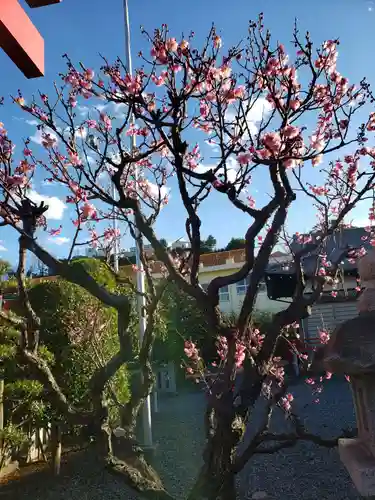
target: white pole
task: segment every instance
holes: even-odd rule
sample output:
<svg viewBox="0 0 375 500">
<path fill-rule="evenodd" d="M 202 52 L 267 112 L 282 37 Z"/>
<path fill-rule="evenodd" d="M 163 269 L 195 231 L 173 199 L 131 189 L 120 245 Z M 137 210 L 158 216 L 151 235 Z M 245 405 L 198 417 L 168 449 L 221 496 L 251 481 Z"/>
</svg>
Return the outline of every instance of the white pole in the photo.
<svg viewBox="0 0 375 500">
<path fill-rule="evenodd" d="M 117 217 L 118 216 L 114 215 L 113 224 L 113 226 L 115 237 L 113 249 L 114 257 L 114 270 L 117 274 L 119 271 L 119 239 L 117 236 L 118 222 Z M 112 186 L 112 194 L 114 200 L 116 196 L 116 188 L 114 184 Z"/>
<path fill-rule="evenodd" d="M 135 242 L 136 248 L 137 284 L 138 297 L 139 329 L 139 336 L 140 344 L 142 345 L 144 335 L 146 327 L 146 323 L 145 308 L 146 304 L 145 295 L 145 282 L 142 262 L 140 258 L 141 233 L 136 229 L 136 238 Z M 151 447 L 153 443 L 152 438 L 151 415 L 151 402 L 150 395 L 148 395 L 143 406 L 142 412 L 143 420 L 143 431 L 144 445 Z M 127 0 L 123 0 L 124 6 L 125 35 L 126 55 L 127 70 L 130 76 L 132 73 L 132 61 L 131 54 L 130 31 L 129 13 Z M 130 148 L 132 152 L 136 146 L 136 138 L 134 134 L 130 138 Z M 137 185 L 138 175 L 138 169 L 135 167 L 134 175 L 135 179 L 135 185 Z M 130 123 L 135 124 L 134 114 L 131 112 L 130 119 Z"/>
</svg>

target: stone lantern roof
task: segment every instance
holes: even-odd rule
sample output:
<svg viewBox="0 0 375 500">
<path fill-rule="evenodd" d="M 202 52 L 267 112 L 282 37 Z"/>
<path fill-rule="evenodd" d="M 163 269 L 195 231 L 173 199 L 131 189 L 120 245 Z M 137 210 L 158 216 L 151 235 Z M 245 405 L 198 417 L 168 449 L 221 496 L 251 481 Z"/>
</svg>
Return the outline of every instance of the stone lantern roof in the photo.
<svg viewBox="0 0 375 500">
<path fill-rule="evenodd" d="M 359 375 L 369 373 L 375 373 L 375 311 L 361 313 L 356 317 L 340 325 L 335 329 L 323 351 L 323 357 L 322 362 L 326 370 L 333 373 L 352 375 Z"/>
<path fill-rule="evenodd" d="M 366 288 L 357 303 L 359 314 L 358 316 L 338 326 L 334 331 L 328 343 L 323 349 L 322 358 L 323 365 L 329 372 L 351 375 L 362 375 L 370 373 L 375 373 L 375 266 L 375 251 L 371 250 L 358 262 L 358 270 L 362 281 L 362 285 Z"/>
</svg>

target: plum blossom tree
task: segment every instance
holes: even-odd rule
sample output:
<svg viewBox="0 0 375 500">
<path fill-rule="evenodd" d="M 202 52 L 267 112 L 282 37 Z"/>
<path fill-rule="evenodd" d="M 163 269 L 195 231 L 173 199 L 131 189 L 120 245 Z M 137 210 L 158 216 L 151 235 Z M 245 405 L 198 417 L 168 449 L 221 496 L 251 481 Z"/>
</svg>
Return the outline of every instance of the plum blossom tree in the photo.
<svg viewBox="0 0 375 500">
<path fill-rule="evenodd" d="M 214 378 L 206 376 L 209 370 L 193 342 L 187 340 L 185 348 L 187 370 L 204 380 L 207 389 L 206 436 L 203 465 L 188 499 L 224 500 L 236 499 L 235 477 L 255 453 L 271 453 L 305 438 L 329 447 L 338 439 L 325 440 L 308 432 L 292 409 L 293 397 L 288 391 L 275 349 L 287 330 L 309 315 L 311 306 L 320 297 L 326 284 L 334 279 L 338 262 L 329 262 L 325 252 L 325 242 L 359 203 L 372 198 L 375 178 L 375 148 L 368 145 L 375 127 L 375 113 L 366 116 L 365 104 L 374 102 L 366 79 L 354 86 L 337 68 L 338 40 L 329 40 L 315 49 L 308 34 L 302 37 L 295 26 L 292 47 L 296 56 L 290 59 L 283 44 L 274 44 L 261 16 L 249 25 L 247 42 L 225 49 L 216 28 L 211 29 L 201 49 L 195 48 L 194 32 L 182 40 L 171 37 L 165 24 L 149 36 L 150 54 L 140 54 L 141 67 L 131 76 L 120 60 L 112 64 L 105 60 L 100 76 L 82 65 L 76 66 L 67 58 L 68 69 L 53 97 L 42 94 L 28 104 L 21 93 L 14 98 L 24 111 L 40 122 L 45 156 L 37 157 L 27 140 L 19 163 L 11 140 L 2 127 L 0 144 L 2 201 L 1 206 L 2 226 L 11 225 L 19 236 L 18 284 L 25 311 L 25 319 L 2 315 L 20 329 L 19 353 L 34 368 L 40 379 L 55 396 L 55 403 L 71 420 L 95 427 L 108 464 L 125 478 L 129 484 L 150 498 L 172 498 L 134 440 L 135 419 L 142 403 L 151 390 L 154 379 L 150 362 L 154 338 L 154 315 L 168 280 L 194 299 L 207 320 L 210 338 L 217 341 L 218 360 Z M 103 393 L 106 382 L 129 357 L 128 324 L 132 305 L 126 296 L 111 294 L 80 267 L 54 258 L 37 240 L 37 228 L 46 226 L 46 205 L 33 203 L 27 195 L 35 175 L 40 171 L 68 194 L 66 200 L 72 207 L 75 236 L 71 245 L 109 243 L 120 236 L 105 227 L 116 216 L 135 238 L 139 233 L 152 245 L 155 257 L 147 256 L 139 238 L 142 266 L 147 282 L 146 305 L 147 329 L 138 355 L 143 377 L 124 411 L 121 461 L 115 457 Z M 117 311 L 121 349 L 88 383 L 89 405 L 72 406 L 58 386 L 47 364 L 38 356 L 38 331 L 41 323 L 31 307 L 24 281 L 25 253 L 32 252 L 54 272 L 75 283 Z M 297 283 L 291 305 L 274 315 L 266 331 L 260 332 L 252 323 L 257 292 L 273 249 L 281 239 L 297 196 L 306 198 L 318 212 L 319 239 L 299 235 L 300 248 L 293 255 Z M 214 191 L 250 220 L 245 236 L 245 263 L 232 275 L 214 278 L 205 291 L 199 282 L 201 235 L 200 209 Z M 186 212 L 185 229 L 191 248 L 185 252 L 168 250 L 156 233 L 155 223 L 168 201 L 169 188 L 174 188 Z M 249 283 L 240 312 L 235 322 L 227 320 L 219 310 L 219 289 L 249 277 Z M 303 257 L 317 251 L 318 261 L 314 292 L 307 297 L 304 292 Z M 262 397 L 266 402 L 266 412 L 250 443 L 240 449 L 247 428 L 252 425 L 253 407 Z M 277 435 L 268 430 L 273 411 L 284 411 L 296 429 L 291 433 Z M 257 206 L 252 185 L 260 176 L 270 199 L 262 206 Z M 206 168 L 199 144 L 207 140 L 218 152 L 213 164 Z M 86 117 L 79 119 L 78 104 L 87 100 L 94 104 Z M 161 263 L 165 279 L 154 280 L 154 257 Z M 250 116 L 259 106 L 264 113 L 255 125 Z M 130 150 L 126 141 L 134 135 L 138 145 Z M 235 384 L 240 368 L 244 372 L 239 385 Z M 354 128 L 353 117 L 361 117 Z M 347 247 L 339 258 L 347 258 Z M 341 150 L 343 159 L 335 158 Z"/>
</svg>

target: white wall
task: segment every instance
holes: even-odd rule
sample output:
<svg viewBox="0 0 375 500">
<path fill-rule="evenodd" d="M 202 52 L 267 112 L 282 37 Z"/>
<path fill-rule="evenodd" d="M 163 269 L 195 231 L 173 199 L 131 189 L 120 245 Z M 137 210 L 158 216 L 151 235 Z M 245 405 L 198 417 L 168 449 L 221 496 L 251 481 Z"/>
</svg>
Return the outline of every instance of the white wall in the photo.
<svg viewBox="0 0 375 500">
<path fill-rule="evenodd" d="M 288 304 L 284 302 L 272 300 L 267 297 L 266 289 L 263 289 L 258 292 L 255 308 L 260 311 L 265 312 L 270 312 L 275 313 L 286 308 Z M 228 286 L 229 294 L 229 301 L 220 301 L 220 308 L 224 313 L 239 312 L 245 295 L 238 294 L 236 284 Z M 344 287 L 340 282 L 336 289 L 352 289 L 357 286 L 356 279 L 351 277 L 345 277 Z M 306 293 L 311 292 L 311 283 L 308 281 L 306 288 Z M 332 290 L 332 286 L 325 286 L 326 291 Z M 286 298 L 285 301 L 290 301 L 291 299 Z"/>
<path fill-rule="evenodd" d="M 228 289 L 229 291 L 229 301 L 220 301 L 219 305 L 221 310 L 225 313 L 239 313 L 245 295 L 238 294 L 236 284 L 232 285 L 229 285 Z M 266 290 L 262 290 L 258 292 L 255 308 L 260 311 L 265 312 L 277 312 L 286 308 L 288 306 L 283 302 L 276 301 L 268 299 Z"/>
</svg>

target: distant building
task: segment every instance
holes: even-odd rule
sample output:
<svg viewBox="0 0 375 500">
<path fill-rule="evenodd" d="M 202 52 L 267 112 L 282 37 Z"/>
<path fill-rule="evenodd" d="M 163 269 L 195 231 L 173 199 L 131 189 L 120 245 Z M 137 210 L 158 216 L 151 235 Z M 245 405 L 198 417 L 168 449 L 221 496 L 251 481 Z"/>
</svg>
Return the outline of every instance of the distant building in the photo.
<svg viewBox="0 0 375 500">
<path fill-rule="evenodd" d="M 171 243 L 168 243 L 168 248 L 173 249 L 186 249 L 190 248 L 190 243 L 187 241 L 180 239 L 182 240 L 177 240 Z M 121 251 L 119 255 L 126 257 L 132 257 L 136 255 L 136 248 L 135 246 Z M 151 244 L 144 244 L 144 250 L 146 255 L 148 256 L 152 256 L 154 252 L 153 248 Z"/>
<path fill-rule="evenodd" d="M 87 248 L 85 253 L 87 257 L 92 258 L 102 258 L 106 257 L 106 252 L 104 251 L 106 250 L 89 247 L 90 248 Z"/>
<path fill-rule="evenodd" d="M 237 250 L 209 253 L 200 255 L 199 281 L 203 288 L 206 290 L 209 284 L 214 278 L 231 274 L 242 267 L 245 262 L 245 249 L 235 249 Z M 249 282 L 249 277 L 232 285 L 222 287 L 219 292 L 219 304 L 222 311 L 226 313 L 239 313 Z M 263 311 L 276 312 L 285 308 L 285 303 L 268 299 L 265 282 L 262 282 L 259 288 L 256 304 L 256 309 Z M 280 252 L 275 252 L 271 257 L 269 262 L 271 265 L 280 264 L 291 261 L 291 257 L 287 254 Z M 162 278 L 162 264 L 156 261 L 153 266 L 153 276 L 156 278 Z M 131 276 L 134 272 L 131 266 L 120 266 L 125 275 Z"/>
</svg>

